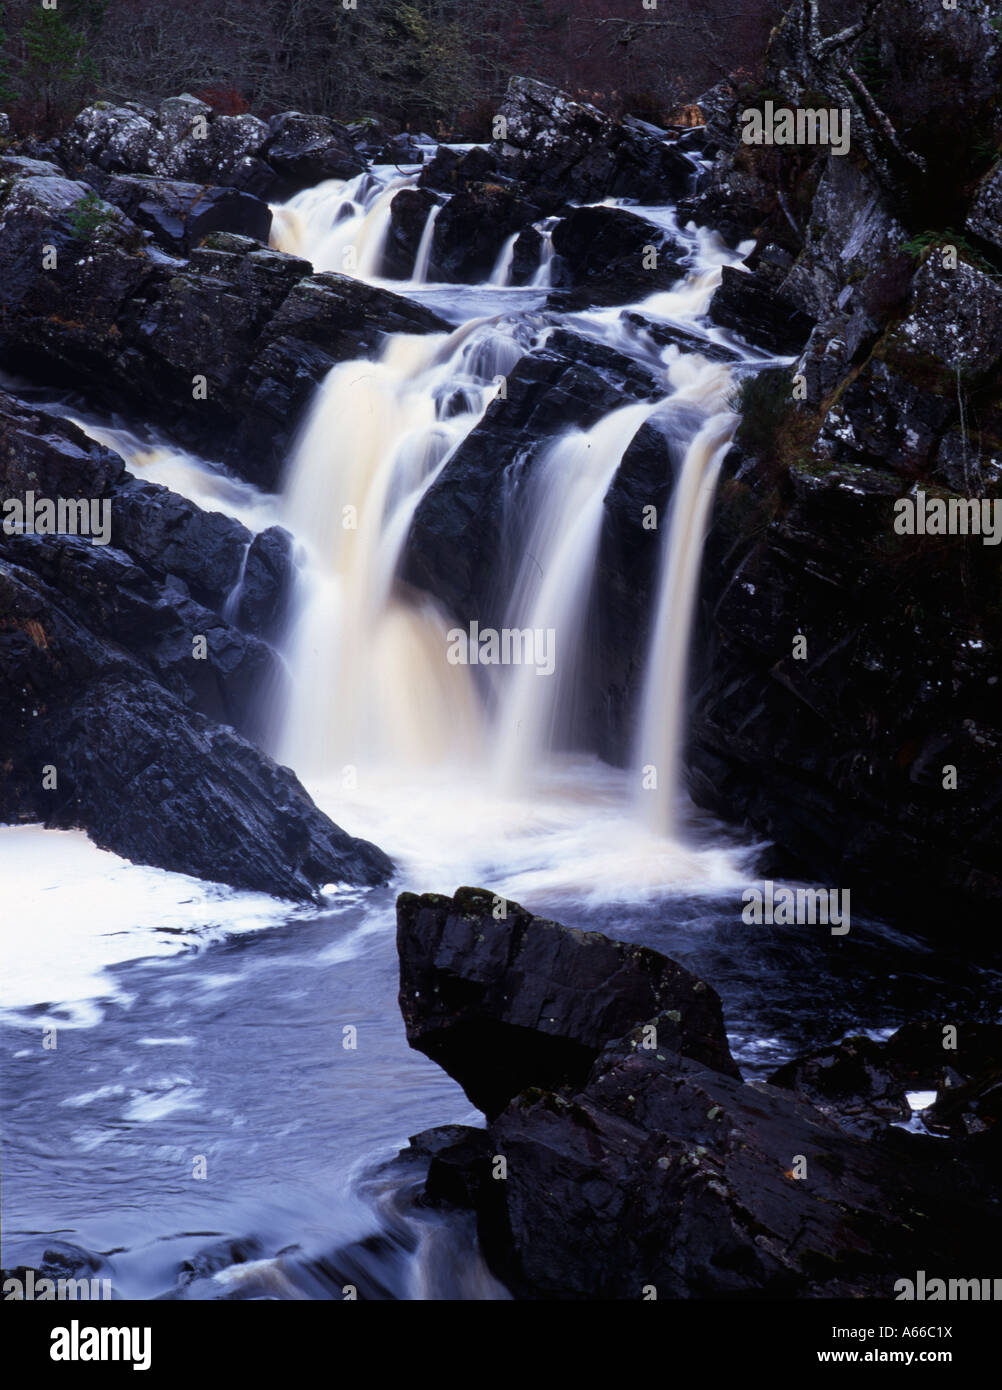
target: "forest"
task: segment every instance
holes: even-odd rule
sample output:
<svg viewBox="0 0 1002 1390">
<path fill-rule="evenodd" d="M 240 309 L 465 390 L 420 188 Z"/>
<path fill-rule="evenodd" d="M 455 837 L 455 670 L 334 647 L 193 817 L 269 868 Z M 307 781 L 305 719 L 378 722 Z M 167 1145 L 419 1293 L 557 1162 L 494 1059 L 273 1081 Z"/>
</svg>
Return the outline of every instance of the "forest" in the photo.
<svg viewBox="0 0 1002 1390">
<path fill-rule="evenodd" d="M 210 7 L 195 0 L 10 0 L 0 8 L 0 103 L 10 109 L 18 129 L 49 133 L 88 101 L 153 101 L 188 90 L 228 115 L 250 110 L 265 116 L 290 107 L 350 121 L 370 117 L 437 134 L 483 139 L 509 76 L 515 72 L 539 78 L 610 109 L 660 119 L 725 75 L 750 71 L 781 8 L 774 0 L 608 0 L 522 0 L 515 6 L 478 0 L 221 0 Z"/>
</svg>

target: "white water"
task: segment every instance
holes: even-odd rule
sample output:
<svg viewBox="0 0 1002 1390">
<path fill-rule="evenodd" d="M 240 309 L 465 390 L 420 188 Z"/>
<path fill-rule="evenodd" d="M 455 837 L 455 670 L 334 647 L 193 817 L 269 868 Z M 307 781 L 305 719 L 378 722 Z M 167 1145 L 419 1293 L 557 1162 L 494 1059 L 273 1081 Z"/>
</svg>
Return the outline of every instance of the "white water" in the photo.
<svg viewBox="0 0 1002 1390">
<path fill-rule="evenodd" d="M 738 417 L 726 411 L 712 416 L 696 436 L 688 450 L 671 504 L 671 518 L 644 693 L 637 750 L 639 796 L 644 822 L 654 831 L 671 837 L 678 829 L 680 754 L 685 723 L 687 659 L 704 537 L 720 467 L 729 446 Z"/>
<path fill-rule="evenodd" d="M 416 255 L 412 278 L 412 283 L 416 285 L 423 285 L 427 280 L 436 223 L 443 205 L 437 204 L 430 209 L 422 234 Z"/>
<path fill-rule="evenodd" d="M 557 657 L 552 677 L 528 665 L 472 670 L 447 661 L 449 621 L 432 600 L 402 589 L 395 576 L 419 500 L 481 416 L 524 348 L 512 318 L 481 316 L 448 335 L 389 338 L 379 360 L 340 364 L 324 382 L 289 463 L 283 519 L 310 554 L 298 615 L 287 649 L 294 690 L 276 736 L 279 750 L 340 824 L 377 840 L 406 867 L 409 883 L 504 882 L 508 891 L 640 896 L 676 885 L 718 887 L 738 872 L 731 855 L 690 845 L 678 817 L 678 746 L 684 717 L 686 656 L 702 539 L 716 472 L 734 418 L 726 410 L 730 369 L 671 347 L 660 352 L 666 392 L 662 401 L 623 405 L 587 431 L 571 430 L 535 461 L 521 509 L 533 519 L 519 546 L 506 624 L 554 631 Z M 576 685 L 589 654 L 589 596 L 609 486 L 638 427 L 665 406 L 685 406 L 705 421 L 688 442 L 668 529 L 636 761 L 659 767 L 658 791 L 637 797 L 637 775 L 604 768 L 585 751 L 564 753 Z M 276 210 L 274 243 L 324 267 L 355 266 L 354 274 L 376 278 L 394 193 L 414 178 L 322 185 Z M 657 209 L 650 216 L 689 240 L 695 269 L 677 286 L 634 306 L 647 317 L 681 325 L 720 342 L 726 335 L 700 322 L 724 265 L 740 259 L 711 234 L 678 230 L 672 210 Z M 629 344 L 616 308 L 578 316 L 622 350 Z M 437 209 L 431 211 L 422 237 L 409 289 L 424 285 Z M 514 237 L 500 249 L 489 283 L 499 290 L 509 281 Z M 553 257 L 550 219 L 544 225 L 538 285 L 548 284 Z"/>
<path fill-rule="evenodd" d="M 489 284 L 496 287 L 507 287 L 510 281 L 515 246 L 519 234 L 515 233 L 510 236 L 503 245 L 489 279 Z"/>
<path fill-rule="evenodd" d="M 544 674 L 529 664 L 505 668 L 507 679 L 497 722 L 496 767 L 508 788 L 526 789 L 531 773 L 558 743 L 560 715 L 573 697 L 573 688 L 580 676 L 579 649 L 583 643 L 589 591 L 602 528 L 605 496 L 632 437 L 656 407 L 648 403 L 627 405 L 609 415 L 587 432 L 573 431 L 561 438 L 533 468 L 530 505 L 534 518 L 524 549 L 524 558 L 506 618 L 506 627 L 548 632 L 559 645 L 553 674 Z"/>
</svg>

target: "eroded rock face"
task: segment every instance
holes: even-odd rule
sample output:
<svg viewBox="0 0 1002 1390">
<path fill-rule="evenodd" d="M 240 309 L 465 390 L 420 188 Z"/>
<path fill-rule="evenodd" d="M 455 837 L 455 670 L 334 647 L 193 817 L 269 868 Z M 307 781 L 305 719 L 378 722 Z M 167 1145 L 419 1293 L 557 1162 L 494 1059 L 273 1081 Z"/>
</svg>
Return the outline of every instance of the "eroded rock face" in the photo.
<svg viewBox="0 0 1002 1390">
<path fill-rule="evenodd" d="M 344 833 L 316 809 L 290 770 L 278 767 L 253 743 L 262 733 L 262 693 L 281 683 L 281 665 L 267 641 L 292 585 L 291 539 L 276 527 L 256 538 L 229 517 L 205 512 L 167 489 L 130 477 L 121 459 L 68 422 L 0 393 L 0 502 L 23 497 L 84 499 L 110 522 L 102 545 L 77 535 L 0 534 L 0 820 L 85 828 L 97 843 L 135 861 L 297 900 L 310 899 L 327 882 L 384 882 L 392 867 L 379 850 Z M 243 572 L 239 627 L 221 615 Z M 56 768 L 56 786 L 43 786 L 43 768 Z"/>
<path fill-rule="evenodd" d="M 428 592 L 464 623 L 475 617 L 484 625 L 502 623 L 505 597 L 510 592 L 512 555 L 518 550 L 505 542 L 509 527 L 521 525 L 516 488 L 542 453 L 571 425 L 585 430 L 618 406 L 642 400 L 655 401 L 665 393 L 660 375 L 607 346 L 557 328 L 543 346 L 526 353 L 507 376 L 506 395 L 493 399 L 483 418 L 449 460 L 416 509 L 403 561 L 403 578 Z"/>
<path fill-rule="evenodd" d="M 954 1146 L 885 1128 L 867 1144 L 788 1087 L 801 1085 L 813 1097 L 820 1060 L 805 1059 L 783 1070 L 785 1087 L 742 1082 L 727 1050 L 719 1002 L 713 991 L 659 953 L 558 926 L 526 912 L 483 891 L 461 889 L 454 897 L 402 895 L 398 903 L 401 1005 L 410 1042 L 443 1065 L 489 1115 L 486 1133 L 454 1126 L 415 1137 L 413 1152 L 431 1157 L 425 1201 L 473 1208 L 481 1246 L 493 1271 L 517 1297 L 535 1299 L 642 1299 L 653 1285 L 659 1298 L 891 1296 L 900 1272 L 933 1260 L 950 1270 L 984 1246 L 985 1220 L 997 1227 L 996 1143 L 984 1130 Z M 895 1045 L 902 1075 L 922 1063 L 931 1035 L 907 1038 L 903 1029 Z M 985 1049 L 984 1039 L 971 1032 L 963 1047 Z"/>
</svg>

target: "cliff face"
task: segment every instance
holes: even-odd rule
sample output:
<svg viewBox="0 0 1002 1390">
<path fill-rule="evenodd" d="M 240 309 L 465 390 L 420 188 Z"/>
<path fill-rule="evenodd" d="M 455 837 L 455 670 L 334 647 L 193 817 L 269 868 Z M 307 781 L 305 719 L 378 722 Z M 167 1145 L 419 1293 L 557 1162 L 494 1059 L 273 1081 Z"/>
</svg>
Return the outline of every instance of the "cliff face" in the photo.
<svg viewBox="0 0 1002 1390">
<path fill-rule="evenodd" d="M 962 14 L 904 0 L 860 7 L 870 20 L 863 32 L 818 59 L 818 36 L 838 28 L 823 17 L 813 39 L 798 5 L 774 34 L 762 92 L 716 90 L 706 104 L 717 152 L 709 181 L 693 201 L 694 214 L 756 241 L 747 276 L 725 281 L 710 312 L 723 320 L 768 293 L 775 313 L 809 315 L 815 324 L 805 349 L 789 368 L 767 373 L 744 391 L 744 417 L 718 496 L 704 568 L 690 760 L 695 799 L 770 835 L 811 873 L 840 877 L 879 902 L 894 901 L 937 914 L 947 902 L 980 907 L 1002 900 L 1000 794 L 1002 759 L 998 519 L 1002 523 L 1002 289 L 1000 35 L 985 5 Z M 762 103 L 837 105 L 853 99 L 850 153 L 739 144 L 739 111 Z"/>
</svg>

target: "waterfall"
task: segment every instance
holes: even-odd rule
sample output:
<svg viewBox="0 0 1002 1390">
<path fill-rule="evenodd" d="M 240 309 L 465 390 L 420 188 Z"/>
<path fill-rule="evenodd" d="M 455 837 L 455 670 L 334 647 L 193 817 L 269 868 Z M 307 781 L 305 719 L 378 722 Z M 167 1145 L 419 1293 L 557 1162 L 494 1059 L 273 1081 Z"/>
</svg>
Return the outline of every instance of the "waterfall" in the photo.
<svg viewBox="0 0 1002 1390">
<path fill-rule="evenodd" d="M 632 438 L 647 419 L 666 411 L 682 454 L 663 549 L 635 751 L 637 767 L 656 766 L 660 791 L 634 797 L 632 826 L 638 844 L 667 844 L 677 829 L 674 812 L 686 689 L 686 663 L 701 549 L 716 477 L 736 419 L 726 408 L 731 372 L 699 355 L 646 344 L 644 361 L 661 361 L 663 398 L 619 406 L 586 430 L 572 429 L 528 455 L 506 484 L 512 589 L 499 597 L 508 633 L 553 635 L 553 674 L 524 659 L 478 671 L 448 661 L 450 620 L 431 599 L 400 586 L 397 573 L 417 505 L 482 415 L 529 341 L 541 342 L 547 321 L 531 310 L 473 319 L 448 334 L 390 336 L 377 359 L 341 363 L 323 381 L 293 450 L 285 481 L 283 520 L 304 546 L 307 558 L 286 654 L 294 685 L 275 737 L 279 755 L 316 787 L 362 766 L 399 778 L 408 769 L 465 768 L 450 794 L 455 798 L 473 768 L 503 795 L 523 795 L 556 773 L 555 755 L 575 750 L 577 704 L 590 679 L 595 574 L 609 490 Z M 369 281 L 377 277 L 394 194 L 417 178 L 382 175 L 324 183 L 275 210 L 274 245 L 310 258 L 317 268 L 345 269 Z M 710 234 L 677 230 L 690 244 L 695 269 L 682 282 L 633 306 L 644 315 L 721 337 L 701 322 L 723 266 L 740 258 Z M 624 351 L 632 350 L 616 309 L 579 314 L 580 327 Z M 543 240 L 534 285 L 545 290 L 552 278 L 554 217 L 538 225 Z M 415 260 L 412 285 L 426 282 L 438 205 L 429 211 Z M 482 291 L 508 285 L 517 237 L 509 236 Z"/>
<path fill-rule="evenodd" d="M 360 760 L 412 766 L 472 755 L 482 736 L 479 708 L 467 668 L 447 663 L 446 624 L 431 600 L 401 597 L 393 583 L 414 510 L 451 453 L 477 422 L 498 389 L 493 380 L 510 369 L 522 351 L 502 324 L 477 319 L 447 335 L 391 336 L 380 360 L 341 363 L 324 381 L 293 454 L 286 484 L 286 523 L 310 548 L 310 573 L 290 646 L 290 664 L 298 679 L 280 739 L 281 758 L 319 778 Z M 440 404 L 454 398 L 458 389 L 467 409 L 440 419 Z"/>
<path fill-rule="evenodd" d="M 436 204 L 430 210 L 422 234 L 416 255 L 412 276 L 412 283 L 416 285 L 422 285 L 426 283 L 427 279 L 436 222 L 444 204 Z"/>
<path fill-rule="evenodd" d="M 540 254 L 540 262 L 531 282 L 532 287 L 538 287 L 549 288 L 552 283 L 552 264 L 555 253 L 552 240 L 552 231 L 559 219 L 554 217 L 547 219 L 539 228 L 542 239 Z"/>
<path fill-rule="evenodd" d="M 505 626 L 554 634 L 555 662 L 553 674 L 543 674 L 529 663 L 508 668 L 498 716 L 497 770 L 511 788 L 517 787 L 559 741 L 561 722 L 571 702 L 577 678 L 593 570 L 602 530 L 605 496 L 630 441 L 657 404 L 644 403 L 625 406 L 607 416 L 587 432 L 574 431 L 558 441 L 535 466 L 529 484 L 528 508 L 535 518 L 525 542 L 521 569 L 510 602 Z"/>
<path fill-rule="evenodd" d="M 508 238 L 502 247 L 488 281 L 490 285 L 497 287 L 505 287 L 509 286 L 514 254 L 514 249 L 520 233 L 515 233 Z"/>
<path fill-rule="evenodd" d="M 418 174 L 406 175 L 381 182 L 368 172 L 349 181 L 329 180 L 296 195 L 285 204 L 272 206 L 271 247 L 310 260 L 316 271 L 333 271 L 368 280 L 376 279 L 380 272 L 384 247 L 390 224 L 392 199 L 399 190 L 417 183 Z"/>
<path fill-rule="evenodd" d="M 710 416 L 690 444 L 674 491 L 645 681 L 636 756 L 640 789 L 637 794 L 643 819 L 652 830 L 669 837 L 676 833 L 680 764 L 685 723 L 688 653 L 703 543 L 721 463 L 730 446 L 738 417 L 726 411 Z"/>
</svg>

